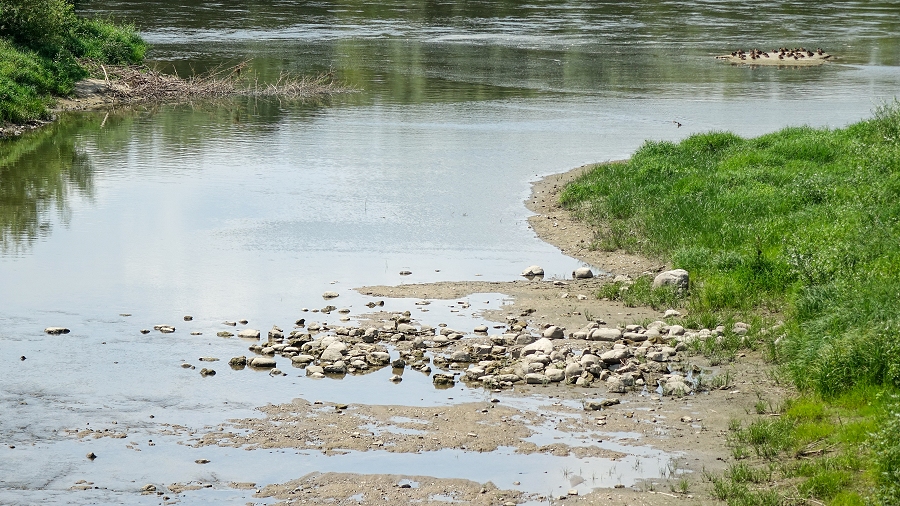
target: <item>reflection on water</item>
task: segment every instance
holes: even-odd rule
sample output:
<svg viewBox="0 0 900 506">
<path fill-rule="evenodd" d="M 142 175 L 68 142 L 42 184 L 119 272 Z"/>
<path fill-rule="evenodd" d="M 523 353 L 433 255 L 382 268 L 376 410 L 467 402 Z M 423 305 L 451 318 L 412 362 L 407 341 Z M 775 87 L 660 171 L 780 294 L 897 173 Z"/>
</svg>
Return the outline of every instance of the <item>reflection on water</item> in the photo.
<svg viewBox="0 0 900 506">
<path fill-rule="evenodd" d="M 29 135 L 18 141 L 0 141 L 0 253 L 7 255 L 20 253 L 36 240 L 49 234 L 52 228 L 51 213 L 57 213 L 60 223 L 66 223 L 70 211 L 68 200 L 74 194 L 89 198 L 93 192 L 93 174 L 89 159 L 76 145 L 73 133 L 83 128 L 91 128 L 88 121 L 79 124 L 56 125 Z"/>
</svg>

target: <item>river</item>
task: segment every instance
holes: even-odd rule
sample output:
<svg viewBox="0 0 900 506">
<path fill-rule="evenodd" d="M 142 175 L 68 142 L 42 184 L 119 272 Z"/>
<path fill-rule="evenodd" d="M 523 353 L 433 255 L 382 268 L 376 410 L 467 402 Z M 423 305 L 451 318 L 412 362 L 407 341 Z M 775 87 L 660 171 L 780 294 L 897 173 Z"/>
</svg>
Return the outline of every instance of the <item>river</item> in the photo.
<svg viewBox="0 0 900 506">
<path fill-rule="evenodd" d="M 0 355 L 5 366 L 0 381 L 0 444 L 18 447 L 18 456 L 0 460 L 0 502 L 81 502 L 67 490 L 84 457 L 60 431 L 104 414 L 135 422 L 154 410 L 170 410 L 170 423 L 218 423 L 222 402 L 233 402 L 224 417 L 245 415 L 259 403 L 289 401 L 294 392 L 269 386 L 271 378 L 221 375 L 219 385 L 164 374 L 175 356 L 195 356 L 198 345 L 222 355 L 241 354 L 244 344 L 206 339 L 223 320 L 249 319 L 256 327 L 290 326 L 304 307 L 319 307 L 326 289 L 340 293 L 337 305 L 360 313 L 369 299 L 351 290 L 360 285 L 476 279 L 511 280 L 527 265 L 542 264 L 550 277 L 563 277 L 580 263 L 538 239 L 528 227 L 524 200 L 536 178 L 589 163 L 625 158 L 647 140 L 678 140 L 697 132 L 723 129 L 750 137 L 791 125 L 839 127 L 863 118 L 900 88 L 900 2 L 775 2 L 760 10 L 754 3 L 717 1 L 604 2 L 556 1 L 337 1 L 204 2 L 82 0 L 81 12 L 133 22 L 150 45 L 149 62 L 183 75 L 245 60 L 261 81 L 271 81 L 283 72 L 313 75 L 326 72 L 359 91 L 310 102 L 241 99 L 217 104 L 198 103 L 66 115 L 49 128 L 0 145 Z M 712 58 L 732 50 L 800 45 L 825 48 L 836 60 L 820 67 L 735 67 Z M 181 332 L 204 331 L 204 339 L 168 341 L 136 331 L 160 323 L 174 323 Z M 410 382 L 401 402 L 441 403 L 428 384 Z M 346 380 L 318 390 L 321 397 L 346 399 L 358 394 L 359 382 Z M 73 329 L 68 336 L 48 337 L 42 331 L 53 324 Z M 503 296 L 485 296 L 472 310 L 503 303 Z M 430 314 L 430 324 L 458 315 L 437 311 Z M 395 301 L 390 309 L 408 309 L 411 303 Z M 461 391 L 457 400 L 481 396 Z M 142 472 L 121 482 L 153 476 Z M 367 399 L 382 401 L 376 388 Z"/>
</svg>

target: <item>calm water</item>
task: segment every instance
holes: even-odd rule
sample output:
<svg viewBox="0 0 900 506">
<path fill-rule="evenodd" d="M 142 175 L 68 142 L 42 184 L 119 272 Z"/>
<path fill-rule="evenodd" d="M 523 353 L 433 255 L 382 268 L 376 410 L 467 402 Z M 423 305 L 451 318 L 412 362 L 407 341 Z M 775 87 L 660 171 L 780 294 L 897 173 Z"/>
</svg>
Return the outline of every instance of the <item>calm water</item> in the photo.
<svg viewBox="0 0 900 506">
<path fill-rule="evenodd" d="M 252 70 L 265 82 L 284 72 L 315 74 L 328 71 L 361 91 L 313 103 L 239 100 L 224 105 L 192 104 L 134 111 L 69 115 L 52 127 L 0 147 L 0 357 L 5 365 L 0 387 L 0 431 L 0 443 L 17 445 L 15 457 L 0 457 L 0 503 L 13 500 L 20 489 L 34 502 L 47 489 L 58 491 L 58 502 L 91 501 L 61 492 L 86 473 L 82 449 L 58 433 L 62 429 L 119 420 L 151 435 L 158 429 L 146 415 L 166 413 L 161 423 L 205 424 L 248 414 L 253 406 L 298 396 L 357 402 L 441 403 L 450 401 L 423 377 L 394 385 L 367 377 L 327 383 L 226 371 L 207 382 L 177 367 L 181 360 L 242 354 L 246 343 L 211 338 L 222 320 L 247 317 L 255 328 L 288 327 L 304 307 L 320 307 L 325 289 L 342 293 L 335 303 L 361 313 L 367 300 L 351 289 L 364 284 L 473 279 L 511 280 L 526 266 L 538 262 L 552 275 L 563 276 L 579 263 L 537 239 L 527 226 L 523 200 L 535 178 L 587 163 L 628 157 L 645 139 L 678 140 L 694 132 L 725 128 L 750 137 L 788 125 L 841 126 L 867 116 L 874 105 L 893 98 L 900 84 L 900 2 L 774 2 L 763 11 L 745 2 L 491 2 L 202 2 L 81 0 L 82 11 L 134 22 L 153 47 L 147 57 L 161 67 L 186 73 L 251 59 Z M 744 47 L 821 46 L 839 58 L 822 68 L 737 68 L 715 61 L 712 56 Z M 444 309 L 421 314 L 425 321 L 469 328 L 481 320 Z M 158 323 L 176 323 L 177 334 L 140 336 L 136 330 Z M 503 303 L 502 296 L 472 296 L 473 310 Z M 67 325 L 74 333 L 53 339 L 41 332 L 46 325 Z M 121 476 L 107 485 L 126 492 L 132 477 Z M 460 389 L 452 402 L 481 398 Z M 409 302 L 389 301 L 388 309 L 413 309 Z"/>
</svg>

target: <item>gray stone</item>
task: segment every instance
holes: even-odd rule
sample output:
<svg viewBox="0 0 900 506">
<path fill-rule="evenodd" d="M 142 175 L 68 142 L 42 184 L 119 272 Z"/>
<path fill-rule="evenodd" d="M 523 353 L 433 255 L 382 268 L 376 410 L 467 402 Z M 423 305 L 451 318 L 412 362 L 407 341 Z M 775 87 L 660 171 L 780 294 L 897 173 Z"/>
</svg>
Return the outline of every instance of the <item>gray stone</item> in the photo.
<svg viewBox="0 0 900 506">
<path fill-rule="evenodd" d="M 174 326 L 168 325 L 155 325 L 153 328 L 158 331 L 162 333 L 174 333 L 176 329 L 175 328 Z"/>
<path fill-rule="evenodd" d="M 390 354 L 386 352 L 375 351 L 370 353 L 366 356 L 366 360 L 371 364 L 376 365 L 384 365 L 390 363 Z"/>
<path fill-rule="evenodd" d="M 246 356 L 240 356 L 238 357 L 234 357 L 229 360 L 229 365 L 233 367 L 243 367 L 247 365 L 247 360 Z"/>
<path fill-rule="evenodd" d="M 456 362 L 472 362 L 472 358 L 468 352 L 461 350 L 453 352 L 450 356 L 450 360 Z"/>
<path fill-rule="evenodd" d="M 322 376 L 324 376 L 324 368 L 321 366 L 314 365 L 311 365 L 307 366 L 306 371 L 307 376 L 313 376 L 314 374 L 318 374 Z"/>
<path fill-rule="evenodd" d="M 680 317 L 681 315 L 682 314 L 678 311 L 673 309 L 669 309 L 665 311 L 664 316 L 665 318 L 676 317 Z"/>
<path fill-rule="evenodd" d="M 527 384 L 546 384 L 550 382 L 549 378 L 546 375 L 538 373 L 527 373 L 524 378 Z"/>
<path fill-rule="evenodd" d="M 566 379 L 569 379 L 573 381 L 583 373 L 584 369 L 580 364 L 576 363 L 571 363 L 566 365 L 564 372 Z"/>
<path fill-rule="evenodd" d="M 610 376 L 606 381 L 607 391 L 611 393 L 624 393 L 626 390 L 626 386 L 624 382 L 620 377 L 616 376 Z"/>
<path fill-rule="evenodd" d="M 626 347 L 610 350 L 600 355 L 600 360 L 608 364 L 617 363 L 630 357 L 631 355 L 630 351 Z"/>
<path fill-rule="evenodd" d="M 249 364 L 251 367 L 262 368 L 270 368 L 276 366 L 276 362 L 274 358 L 266 357 L 254 357 Z"/>
<path fill-rule="evenodd" d="M 673 286 L 680 292 L 688 290 L 689 284 L 689 273 L 683 269 L 674 269 L 676 270 L 665 271 L 658 274 L 654 279 L 651 287 L 655 289 L 665 286 Z"/>
<path fill-rule="evenodd" d="M 489 330 L 488 326 L 484 325 L 479 325 L 474 328 L 474 332 L 477 333 L 487 333 Z"/>
<path fill-rule="evenodd" d="M 315 358 L 311 355 L 305 354 L 298 354 L 300 355 L 292 356 L 291 360 L 293 364 L 308 364 L 314 362 Z"/>
<path fill-rule="evenodd" d="M 319 359 L 324 362 L 334 362 L 342 359 L 348 347 L 343 342 L 337 341 L 328 345 L 322 353 Z"/>
<path fill-rule="evenodd" d="M 534 342 L 525 346 L 522 350 L 521 355 L 524 356 L 537 353 L 541 354 L 548 355 L 553 351 L 553 343 L 547 338 L 542 338 Z"/>
<path fill-rule="evenodd" d="M 345 374 L 347 371 L 347 366 L 341 359 L 331 364 L 323 366 L 323 372 L 330 374 Z"/>
<path fill-rule="evenodd" d="M 544 269 L 537 265 L 533 265 L 523 270 L 521 275 L 527 277 L 540 276 L 544 276 Z"/>
<path fill-rule="evenodd" d="M 576 269 L 572 273 L 572 277 L 575 279 L 584 279 L 593 278 L 594 275 L 590 268 L 586 267 L 581 267 Z"/>
<path fill-rule="evenodd" d="M 544 370 L 544 375 L 552 382 L 559 382 L 565 380 L 566 376 L 565 372 L 563 370 L 557 369 L 553 367 L 549 367 Z"/>
<path fill-rule="evenodd" d="M 542 333 L 542 337 L 549 339 L 561 339 L 565 337 L 565 330 L 564 328 L 551 325 L 545 329 Z"/>
<path fill-rule="evenodd" d="M 620 399 L 616 398 L 612 398 L 608 399 L 589 400 L 585 402 L 584 407 L 585 410 L 599 410 L 605 407 L 607 407 L 620 404 Z"/>
<path fill-rule="evenodd" d="M 70 329 L 62 327 L 48 327 L 44 329 L 45 333 L 52 335 L 57 335 L 66 334 L 70 333 Z"/>
<path fill-rule="evenodd" d="M 646 353 L 646 359 L 658 362 L 664 362 L 668 360 L 668 355 L 660 351 L 654 351 Z"/>
<path fill-rule="evenodd" d="M 322 294 L 323 299 L 331 299 L 339 297 L 339 293 L 332 291 L 327 291 Z"/>
<path fill-rule="evenodd" d="M 598 328 L 591 331 L 590 336 L 590 340 L 597 341 L 605 341 L 610 342 L 618 340 L 622 338 L 622 333 L 619 329 L 615 328 Z"/>
<path fill-rule="evenodd" d="M 259 339 L 260 335 L 260 331 L 255 329 L 244 329 L 238 332 L 238 337 L 243 338 L 255 339 Z"/>
</svg>

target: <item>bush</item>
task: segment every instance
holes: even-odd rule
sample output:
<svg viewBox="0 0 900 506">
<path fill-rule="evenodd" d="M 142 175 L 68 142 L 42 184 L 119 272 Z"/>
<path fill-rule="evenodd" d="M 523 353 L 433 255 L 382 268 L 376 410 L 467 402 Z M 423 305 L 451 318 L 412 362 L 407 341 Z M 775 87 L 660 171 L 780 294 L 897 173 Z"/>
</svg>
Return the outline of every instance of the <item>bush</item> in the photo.
<svg viewBox="0 0 900 506">
<path fill-rule="evenodd" d="M 132 26 L 118 26 L 108 21 L 77 18 L 71 4 L 64 0 L 0 0 L 0 122 L 23 122 L 35 119 L 44 119 L 49 116 L 48 106 L 52 103 L 52 96 L 64 96 L 70 94 L 76 81 L 89 75 L 87 70 L 79 63 L 78 59 L 90 59 L 101 63 L 120 64 L 138 63 L 143 60 L 146 46 Z"/>
</svg>

